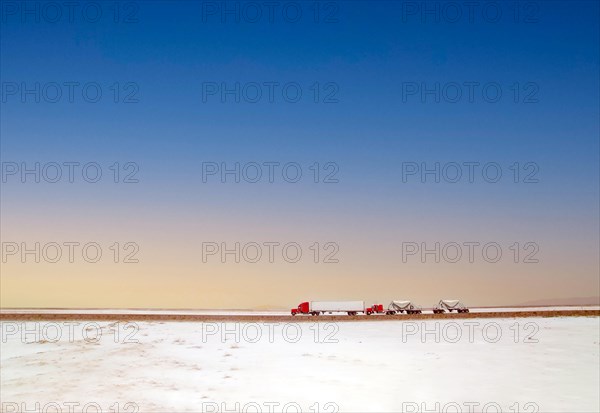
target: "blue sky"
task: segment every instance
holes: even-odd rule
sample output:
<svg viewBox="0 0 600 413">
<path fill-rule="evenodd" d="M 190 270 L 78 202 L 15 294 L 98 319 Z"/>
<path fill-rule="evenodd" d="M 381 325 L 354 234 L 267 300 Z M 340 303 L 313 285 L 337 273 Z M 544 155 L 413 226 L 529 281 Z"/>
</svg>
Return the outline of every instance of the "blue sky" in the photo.
<svg viewBox="0 0 600 413">
<path fill-rule="evenodd" d="M 530 2 L 519 11 L 535 18 L 534 22 L 515 21 L 513 3 L 499 3 L 503 14 L 495 24 L 476 12 L 472 23 L 465 17 L 457 22 L 422 20 L 420 15 L 402 13 L 419 2 L 325 2 L 320 5 L 324 13 L 334 12 L 335 22 L 314 21 L 314 3 L 301 1 L 302 19 L 292 24 L 276 12 L 273 22 L 221 21 L 220 14 L 203 17 L 202 8 L 221 3 L 192 1 L 135 1 L 135 23 L 115 22 L 107 5 L 98 23 L 76 17 L 74 23 L 25 20 L 3 9 L 0 35 L 3 94 L 0 126 L 2 161 L 59 161 L 136 162 L 140 167 L 140 184 L 132 188 L 104 185 L 91 191 L 84 185 L 30 186 L 9 182 L 3 185 L 3 223 L 11 219 L 8 214 L 31 213 L 35 223 L 49 218 L 40 205 L 86 202 L 89 209 L 115 209 L 132 218 L 143 208 L 150 226 L 166 214 L 182 217 L 168 225 L 171 236 L 176 237 L 196 211 L 249 233 L 256 217 L 264 225 L 289 226 L 288 239 L 297 236 L 290 215 L 302 223 L 302 231 L 327 229 L 342 241 L 363 235 L 366 250 L 412 226 L 411 239 L 419 236 L 419 224 L 426 239 L 533 239 L 550 247 L 545 251 L 564 251 L 564 255 L 549 254 L 564 265 L 581 259 L 583 287 L 568 294 L 576 295 L 597 287 L 598 256 L 599 200 L 599 3 L 594 1 L 566 2 Z M 230 186 L 217 183 L 202 184 L 199 177 L 202 161 L 230 162 L 296 161 L 306 165 L 331 161 L 339 165 L 339 185 L 312 185 L 309 180 L 295 186 L 284 183 Z M 505 177 L 497 185 L 478 180 L 473 184 L 402 182 L 402 162 L 459 162 L 500 163 Z M 300 84 L 303 95 L 298 103 L 288 103 L 276 92 L 275 102 L 221 102 L 217 95 L 202 100 L 202 82 L 236 84 L 275 82 Z M 87 103 L 76 94 L 74 103 L 22 102 L 19 95 L 4 95 L 6 84 L 93 82 L 101 85 L 103 96 L 99 103 Z M 500 84 L 503 97 L 496 103 L 485 102 L 478 88 L 472 103 L 463 95 L 458 103 L 422 101 L 419 95 L 402 96 L 405 82 L 428 85 L 471 82 Z M 537 184 L 513 184 L 509 165 L 535 162 L 539 168 Z M 135 103 L 113 103 L 111 85 L 118 83 L 122 101 L 128 83 L 136 84 Z M 313 102 L 314 83 L 319 82 L 322 101 L 326 84 L 335 84 L 335 103 Z M 533 293 L 532 300 L 555 294 L 555 290 Z M 518 102 L 514 102 L 514 84 L 519 88 Z M 533 270 L 538 275 L 547 269 L 540 265 Z M 458 2 L 461 12 L 467 13 L 465 2 Z M 449 2 L 433 2 L 433 7 L 443 7 Z M 529 92 L 535 102 L 523 103 Z M 234 230 L 224 236 L 235 238 L 239 234 Z M 402 266 L 392 266 L 390 272 L 402 271 Z M 247 2 L 230 2 L 243 8 Z"/>
</svg>

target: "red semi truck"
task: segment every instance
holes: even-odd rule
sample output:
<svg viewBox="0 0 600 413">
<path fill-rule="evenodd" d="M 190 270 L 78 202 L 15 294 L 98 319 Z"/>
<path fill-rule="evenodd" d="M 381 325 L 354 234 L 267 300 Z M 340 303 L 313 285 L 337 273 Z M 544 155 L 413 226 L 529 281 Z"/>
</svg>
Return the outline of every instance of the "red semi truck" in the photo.
<svg viewBox="0 0 600 413">
<path fill-rule="evenodd" d="M 315 316 L 322 314 L 345 313 L 352 316 L 362 313 L 369 315 L 375 313 L 383 313 L 383 305 L 377 304 L 370 307 L 365 307 L 364 301 L 313 301 L 309 302 L 303 302 L 299 304 L 297 308 L 291 309 L 291 315 L 308 314 Z"/>
</svg>

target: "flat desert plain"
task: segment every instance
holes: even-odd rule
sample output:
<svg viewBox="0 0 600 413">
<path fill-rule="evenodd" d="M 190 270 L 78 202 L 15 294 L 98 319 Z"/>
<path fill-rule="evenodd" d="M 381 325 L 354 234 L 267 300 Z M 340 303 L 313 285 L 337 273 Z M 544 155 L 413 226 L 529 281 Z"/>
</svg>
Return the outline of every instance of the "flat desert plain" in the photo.
<svg viewBox="0 0 600 413">
<path fill-rule="evenodd" d="M 153 311 L 111 313 L 107 311 L 2 311 L 1 318 L 2 337 L 0 354 L 2 410 L 8 412 L 38 411 L 169 412 L 276 412 L 422 412 L 427 411 L 468 412 L 600 412 L 600 319 L 597 308 L 577 309 L 521 309 L 475 313 L 468 316 L 420 317 L 292 317 L 277 313 L 245 314 L 241 312 L 195 312 L 194 322 L 180 317 L 190 312 L 171 312 L 155 319 L 142 317 L 162 314 Z"/>
</svg>

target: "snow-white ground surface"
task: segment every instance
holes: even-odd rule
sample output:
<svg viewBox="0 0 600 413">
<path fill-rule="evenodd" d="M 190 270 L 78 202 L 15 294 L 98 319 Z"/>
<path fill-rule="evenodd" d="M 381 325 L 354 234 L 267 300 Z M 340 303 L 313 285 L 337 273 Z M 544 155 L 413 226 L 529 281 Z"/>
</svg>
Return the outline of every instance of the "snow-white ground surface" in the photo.
<svg viewBox="0 0 600 413">
<path fill-rule="evenodd" d="M 600 412 L 600 317 L 561 317 L 556 318 L 518 318 L 319 323 L 237 323 L 139 322 L 135 323 L 79 322 L 1 322 L 2 334 L 0 357 L 0 397 L 3 411 L 45 410 L 54 413 L 52 402 L 64 411 L 80 411 L 87 404 L 88 411 L 193 412 L 254 411 L 398 412 L 448 411 L 453 412 Z"/>
</svg>

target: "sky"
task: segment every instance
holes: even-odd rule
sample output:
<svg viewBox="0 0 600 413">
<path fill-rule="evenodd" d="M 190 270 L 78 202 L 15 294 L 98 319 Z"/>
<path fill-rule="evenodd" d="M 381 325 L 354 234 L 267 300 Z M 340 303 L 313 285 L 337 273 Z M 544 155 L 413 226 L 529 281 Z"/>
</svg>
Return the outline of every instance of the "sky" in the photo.
<svg viewBox="0 0 600 413">
<path fill-rule="evenodd" d="M 0 196 L 2 249 L 0 307 L 239 308 L 291 308 L 307 300 L 332 299 L 387 303 L 393 299 L 409 299 L 428 307 L 442 298 L 457 298 L 470 305 L 507 305 L 542 299 L 599 296 L 600 7 L 597 1 L 490 2 L 336 1 L 270 2 L 152 1 L 122 2 L 2 2 L 0 12 L 0 121 L 2 176 Z"/>
</svg>

